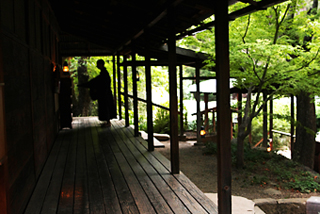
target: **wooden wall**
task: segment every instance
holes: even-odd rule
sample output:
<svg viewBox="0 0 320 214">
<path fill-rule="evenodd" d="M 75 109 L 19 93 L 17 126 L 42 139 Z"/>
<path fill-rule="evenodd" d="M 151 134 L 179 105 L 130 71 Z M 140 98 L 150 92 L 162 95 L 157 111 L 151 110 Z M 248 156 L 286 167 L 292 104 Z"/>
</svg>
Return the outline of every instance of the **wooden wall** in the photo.
<svg viewBox="0 0 320 214">
<path fill-rule="evenodd" d="M 1 115 L 4 125 L 4 133 L 2 133 L 5 138 L 0 145 L 0 154 L 4 154 L 0 159 L 0 196 L 5 196 L 6 198 L 0 201 L 0 213 L 4 213 L 15 214 L 22 213 L 31 194 L 37 179 L 54 141 L 54 138 L 58 130 L 58 113 L 55 108 L 54 79 L 53 64 L 57 59 L 57 45 L 58 35 L 56 22 L 45 0 L 0 0 L 0 43 L 2 60 L 0 60 L 0 71 L 4 81 L 3 92 L 4 96 L 0 98 L 4 108 L 4 115 Z"/>
</svg>

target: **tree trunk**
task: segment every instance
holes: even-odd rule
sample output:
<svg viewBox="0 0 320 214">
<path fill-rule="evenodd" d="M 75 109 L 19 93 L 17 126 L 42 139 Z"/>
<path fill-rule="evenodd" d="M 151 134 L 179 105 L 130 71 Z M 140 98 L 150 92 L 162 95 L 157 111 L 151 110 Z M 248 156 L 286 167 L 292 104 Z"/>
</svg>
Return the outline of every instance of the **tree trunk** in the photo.
<svg viewBox="0 0 320 214">
<path fill-rule="evenodd" d="M 263 147 L 267 147 L 268 141 L 268 125 L 267 127 L 268 123 L 268 117 L 267 113 L 268 115 L 267 109 L 268 111 L 267 104 L 267 93 L 265 92 L 263 92 L 263 99 L 265 103 L 263 109 L 263 144 L 262 142 Z"/>
<path fill-rule="evenodd" d="M 297 97 L 297 116 L 298 124 L 296 132 L 297 132 L 296 137 L 297 135 L 296 141 L 294 146 L 293 159 L 294 160 L 304 165 L 313 169 L 314 163 L 315 143 L 316 121 L 315 110 L 315 106 L 308 94 L 302 91 Z"/>
<path fill-rule="evenodd" d="M 315 9 L 319 8 L 318 7 L 318 0 L 313 0 L 313 4 L 312 8 Z M 318 12 L 315 11 L 314 13 L 316 14 Z"/>
<path fill-rule="evenodd" d="M 78 105 L 77 107 L 79 112 L 81 116 L 90 116 L 90 101 L 89 92 L 87 88 L 79 87 L 79 92 Z M 78 68 L 78 80 L 79 84 L 81 84 L 87 82 L 89 77 L 87 71 L 87 67 L 81 63 L 80 62 L 80 66 Z"/>
<path fill-rule="evenodd" d="M 292 156 L 293 160 L 297 161 L 304 165 L 313 169 L 314 165 L 315 143 L 316 123 L 315 106 L 313 101 L 310 97 L 306 92 L 302 91 L 297 97 L 297 117 L 298 125 L 296 131 L 297 136 Z M 318 0 L 314 0 L 312 7 L 309 12 L 314 15 L 317 14 Z M 307 51 L 309 51 L 306 44 L 313 39 L 309 35 L 304 37 L 304 41 L 303 48 Z"/>
<path fill-rule="evenodd" d="M 245 137 L 244 133 L 239 131 L 238 130 L 237 143 L 237 152 L 236 156 L 237 160 L 236 165 L 237 168 L 243 168 L 244 166 L 244 141 Z M 240 130 L 240 127 L 239 128 Z"/>
<path fill-rule="evenodd" d="M 252 119 L 250 115 L 251 105 L 251 91 L 250 89 L 247 97 L 246 104 L 244 111 L 244 117 L 239 120 L 240 122 L 238 125 L 237 144 L 237 150 L 236 159 L 237 157 L 236 166 L 238 168 L 243 168 L 244 166 L 244 140 L 248 134 L 250 132 L 248 131 L 251 127 L 251 123 Z"/>
</svg>

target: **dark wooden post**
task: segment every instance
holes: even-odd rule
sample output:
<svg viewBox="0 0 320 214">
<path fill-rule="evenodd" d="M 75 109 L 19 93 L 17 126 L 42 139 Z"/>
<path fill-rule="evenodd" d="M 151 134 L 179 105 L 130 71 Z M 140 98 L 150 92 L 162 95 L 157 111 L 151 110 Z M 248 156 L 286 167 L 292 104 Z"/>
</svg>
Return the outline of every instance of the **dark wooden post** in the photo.
<svg viewBox="0 0 320 214">
<path fill-rule="evenodd" d="M 7 214 L 7 186 L 8 170 L 7 157 L 6 159 L 7 151 L 6 135 L 5 120 L 5 104 L 4 89 L 5 85 L 4 80 L 3 66 L 2 55 L 1 44 L 0 47 L 0 134 L 0 186 L 0 213 Z M 0 35 L 2 35 L 1 28 L 0 30 Z"/>
<path fill-rule="evenodd" d="M 229 80 L 230 76 L 229 53 L 229 34 L 228 1 L 214 1 L 215 5 L 215 18 L 216 22 L 215 31 L 216 56 L 217 90 L 217 128 L 218 150 L 218 211 L 222 214 L 231 214 L 231 159 L 230 118 L 230 95 Z"/>
<path fill-rule="evenodd" d="M 149 41 L 149 36 L 147 33 L 146 44 L 147 44 L 145 60 L 146 83 L 146 89 L 147 109 L 148 115 L 147 120 L 148 140 L 148 150 L 150 151 L 154 151 L 153 129 L 153 118 L 152 99 L 152 85 L 151 70 L 150 55 L 149 50 L 150 46 Z"/>
<path fill-rule="evenodd" d="M 196 72 L 196 94 L 197 116 L 197 143 L 199 144 L 201 143 L 201 139 L 200 132 L 202 123 L 202 119 L 200 107 L 200 70 L 198 64 L 197 62 L 195 70 Z"/>
<path fill-rule="evenodd" d="M 233 137 L 233 122 L 232 111 L 230 111 L 230 138 L 232 141 Z"/>
<path fill-rule="evenodd" d="M 117 71 L 118 87 L 118 107 L 119 111 L 118 112 L 119 116 L 119 120 L 123 119 L 122 118 L 122 108 L 121 93 L 121 79 L 120 64 L 120 57 L 118 53 L 117 58 Z"/>
<path fill-rule="evenodd" d="M 273 125 L 273 96 L 270 100 L 269 109 L 270 107 L 269 113 L 270 111 L 269 122 L 269 138 L 272 139 L 273 142 L 273 131 L 272 133 Z"/>
<path fill-rule="evenodd" d="M 124 92 L 125 108 L 125 126 L 128 127 L 130 125 L 129 120 L 129 110 L 128 105 L 129 107 L 128 102 L 128 86 L 127 75 L 128 71 L 127 69 L 127 65 L 126 61 L 127 63 L 126 57 L 128 56 L 123 56 L 123 63 L 124 67 L 123 65 L 124 73 Z"/>
<path fill-rule="evenodd" d="M 265 147 L 267 147 L 268 135 L 267 118 L 268 120 L 267 113 L 267 100 L 266 102 L 267 98 L 267 92 L 264 91 L 263 94 L 264 107 L 263 108 L 263 144 L 261 144 Z"/>
<path fill-rule="evenodd" d="M 178 174 L 180 170 L 179 165 L 179 152 L 178 129 L 178 119 L 177 96 L 177 78 L 176 63 L 177 65 L 176 58 L 176 50 L 175 27 L 175 17 L 174 8 L 170 7 L 172 8 L 168 8 L 168 24 L 169 28 L 168 31 L 169 35 L 168 36 L 169 68 L 169 73 L 170 107 L 170 127 L 171 135 L 170 139 L 171 159 L 171 174 Z"/>
<path fill-rule="evenodd" d="M 213 132 L 216 132 L 216 125 L 215 112 L 217 110 L 213 109 L 212 114 L 212 118 L 213 128 Z"/>
<path fill-rule="evenodd" d="M 242 122 L 242 93 L 238 93 L 238 120 L 237 118 L 238 122 L 238 131 L 239 129 L 239 128 Z"/>
<path fill-rule="evenodd" d="M 290 130 L 291 134 L 291 139 L 290 144 L 291 142 L 290 148 L 291 146 L 290 150 L 291 148 L 291 159 L 293 159 L 294 147 L 294 130 L 295 132 L 294 127 L 295 117 L 295 113 L 294 109 L 295 111 L 294 99 L 294 95 L 291 95 L 291 132 Z"/>
<path fill-rule="evenodd" d="M 137 78 L 136 61 L 136 54 L 134 51 L 132 54 L 132 73 L 133 91 L 133 101 L 134 119 L 134 135 L 135 137 L 139 136 L 138 116 L 138 105 L 137 88 Z"/>
<path fill-rule="evenodd" d="M 180 79 L 179 78 L 180 82 L 180 137 L 182 138 L 184 134 L 184 124 L 183 119 L 184 121 L 183 106 L 183 66 L 181 65 L 179 65 Z"/>
<path fill-rule="evenodd" d="M 208 131 L 209 124 L 208 109 L 208 98 L 209 94 L 208 93 L 204 93 L 205 110 L 205 123 L 204 121 L 205 127 L 205 131 Z"/>
<path fill-rule="evenodd" d="M 116 57 L 117 56 L 113 55 L 113 88 L 114 102 L 116 110 L 117 113 L 117 107 L 116 102 L 117 96 L 117 92 L 116 87 L 117 89 L 116 80 L 116 73 L 117 75 L 116 66 Z"/>
</svg>

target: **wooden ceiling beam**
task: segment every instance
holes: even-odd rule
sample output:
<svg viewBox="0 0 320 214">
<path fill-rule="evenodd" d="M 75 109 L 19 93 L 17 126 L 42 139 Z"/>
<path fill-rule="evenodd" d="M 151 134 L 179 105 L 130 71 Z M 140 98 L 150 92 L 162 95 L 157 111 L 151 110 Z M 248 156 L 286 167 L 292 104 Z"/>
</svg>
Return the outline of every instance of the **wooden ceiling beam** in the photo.
<svg viewBox="0 0 320 214">
<path fill-rule="evenodd" d="M 127 66 L 133 66 L 133 64 L 135 64 L 137 66 L 146 66 L 146 61 L 137 61 L 134 63 L 132 61 L 128 61 L 124 63 L 120 63 L 119 65 L 122 66 L 126 65 Z M 168 66 L 169 64 L 168 60 L 164 61 L 166 60 L 162 60 L 158 61 L 150 61 L 150 66 Z M 195 62 L 195 60 L 191 61 L 187 60 L 183 61 L 178 60 L 180 61 L 175 62 L 179 65 L 185 65 L 194 64 Z"/>
<path fill-rule="evenodd" d="M 201 53 L 197 53 L 191 50 L 181 48 L 177 47 L 176 50 L 176 54 L 178 55 L 185 56 L 191 58 L 202 60 L 206 60 L 207 58 L 205 54 Z M 168 51 L 168 47 L 167 45 L 163 45 L 159 50 L 166 51 L 166 52 Z"/>
<path fill-rule="evenodd" d="M 149 22 L 144 25 L 141 29 L 137 31 L 125 40 L 124 41 L 120 46 L 116 48 L 115 53 L 120 50 L 126 45 L 130 44 L 132 41 L 140 36 L 144 33 L 145 29 L 150 28 L 160 21 L 162 19 L 167 15 L 167 8 L 171 6 L 175 7 L 176 6 L 184 0 L 176 0 L 174 1 L 168 5 L 166 5 L 156 13 L 157 15 Z"/>
<path fill-rule="evenodd" d="M 288 0 L 263 0 L 259 2 L 255 2 L 255 4 L 254 5 L 250 5 L 244 8 L 231 13 L 228 15 L 229 21 L 231 21 L 235 20 L 235 19 L 249 14 L 255 12 L 259 10 L 262 10 L 274 5 L 287 1 Z M 184 32 L 177 36 L 177 40 L 181 39 L 186 36 L 189 36 L 200 31 L 202 31 L 214 27 L 216 23 L 217 22 L 213 21 L 199 27 L 189 31 Z M 245 1 L 247 0 L 243 0 Z"/>
</svg>

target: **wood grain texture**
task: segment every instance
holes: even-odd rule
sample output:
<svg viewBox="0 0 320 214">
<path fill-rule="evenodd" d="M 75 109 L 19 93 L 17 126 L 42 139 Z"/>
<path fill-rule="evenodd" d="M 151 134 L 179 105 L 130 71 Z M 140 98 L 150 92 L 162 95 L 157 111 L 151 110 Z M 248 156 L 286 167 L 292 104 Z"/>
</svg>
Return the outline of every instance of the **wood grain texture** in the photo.
<svg viewBox="0 0 320 214">
<path fill-rule="evenodd" d="M 217 207 L 182 173 L 175 175 L 170 174 L 170 162 L 157 151 L 149 152 L 146 147 L 148 143 L 140 137 L 134 137 L 134 132 L 121 121 L 113 120 L 111 128 L 101 128 L 96 117 L 91 118 L 75 118 L 73 124 L 73 129 L 62 130 L 53 148 L 25 212 L 34 214 L 43 213 L 128 213 L 153 213 L 169 214 L 174 213 L 217 213 Z"/>
</svg>

